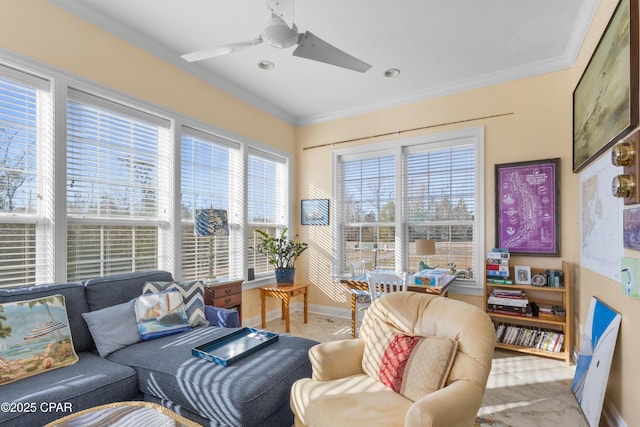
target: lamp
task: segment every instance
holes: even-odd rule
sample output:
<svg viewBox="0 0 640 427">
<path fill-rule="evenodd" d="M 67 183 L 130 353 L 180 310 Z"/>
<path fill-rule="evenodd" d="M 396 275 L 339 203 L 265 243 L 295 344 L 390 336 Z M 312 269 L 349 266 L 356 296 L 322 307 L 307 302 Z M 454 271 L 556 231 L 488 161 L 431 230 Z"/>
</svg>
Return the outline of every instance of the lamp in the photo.
<svg viewBox="0 0 640 427">
<path fill-rule="evenodd" d="M 215 256 L 215 245 L 217 236 L 228 236 L 229 232 L 227 214 L 227 210 L 215 209 L 212 208 L 196 210 L 194 225 L 194 232 L 197 237 L 209 237 L 209 265 L 208 276 L 206 280 L 207 283 L 215 283 L 217 280 L 214 272 Z"/>
<path fill-rule="evenodd" d="M 421 271 L 427 269 L 435 269 L 438 265 L 431 267 L 428 264 L 428 256 L 436 254 L 435 240 L 418 239 L 415 241 L 416 245 L 416 254 L 420 256 L 427 256 L 427 263 L 420 261 L 419 264 L 419 270 Z"/>
</svg>

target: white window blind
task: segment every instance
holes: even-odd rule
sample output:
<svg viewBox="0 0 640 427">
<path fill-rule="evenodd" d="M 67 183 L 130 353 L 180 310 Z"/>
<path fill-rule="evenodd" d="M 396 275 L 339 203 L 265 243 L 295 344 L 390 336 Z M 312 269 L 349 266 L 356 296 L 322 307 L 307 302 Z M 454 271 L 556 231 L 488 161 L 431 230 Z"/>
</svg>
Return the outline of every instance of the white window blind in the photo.
<svg viewBox="0 0 640 427">
<path fill-rule="evenodd" d="M 267 263 L 266 257 L 257 253 L 253 250 L 258 244 L 256 229 L 262 230 L 273 236 L 281 233 L 283 229 L 287 227 L 289 222 L 289 182 L 288 166 L 285 159 L 280 157 L 252 149 L 248 156 L 247 167 L 247 181 L 248 188 L 247 192 L 248 224 L 247 230 L 248 252 L 248 268 L 253 268 L 256 277 L 267 275 L 273 272 L 273 267 Z"/>
<path fill-rule="evenodd" d="M 393 155 L 386 154 L 379 156 L 350 159 L 343 159 L 338 165 L 338 179 L 340 187 L 338 197 L 338 214 L 343 243 L 342 254 L 343 252 L 342 269 L 348 269 L 349 264 L 362 260 L 369 269 L 374 268 L 394 269 L 396 248 L 395 235 L 396 183 L 395 160 Z"/>
<path fill-rule="evenodd" d="M 418 270 L 420 260 L 431 266 L 455 269 L 458 278 L 454 285 L 460 292 L 474 294 L 481 288 L 478 271 L 483 267 L 479 254 L 484 248 L 484 235 L 482 229 L 483 184 L 482 176 L 484 133 L 483 128 L 471 128 L 413 138 L 339 150 L 334 155 L 337 223 L 335 229 L 338 243 L 336 272 L 348 272 L 353 262 L 363 261 L 366 268 L 392 269 L 413 272 Z M 416 255 L 416 240 L 435 240 L 436 255 Z"/>
<path fill-rule="evenodd" d="M 476 205 L 476 177 L 475 149 L 473 144 L 464 144 L 446 147 L 434 147 L 426 144 L 405 149 L 404 164 L 405 181 L 403 211 L 406 217 L 406 223 L 409 263 L 409 269 L 417 270 L 419 261 L 425 261 L 425 256 L 416 256 L 415 243 L 416 239 L 427 239 L 436 241 L 436 254 L 428 256 L 428 264 L 445 268 L 454 266 L 460 273 L 460 279 L 475 277 L 476 254 L 474 249 Z"/>
<path fill-rule="evenodd" d="M 161 219 L 160 208 L 162 195 L 160 190 L 161 152 L 168 143 L 168 121 L 139 110 L 79 91 L 70 89 L 67 107 L 67 276 L 68 280 L 80 280 L 92 277 L 156 268 L 158 264 L 158 236 Z"/>
<path fill-rule="evenodd" d="M 46 275 L 47 263 L 43 249 L 47 244 L 47 235 L 44 231 L 45 192 L 44 183 L 51 185 L 50 168 L 50 159 L 46 154 L 46 147 L 51 145 L 51 121 L 49 83 L 39 78 L 15 70 L 0 66 L 0 286 L 22 284 L 35 284 L 52 278 Z"/>
<path fill-rule="evenodd" d="M 187 280 L 203 279 L 208 276 L 210 264 L 214 276 L 230 276 L 230 236 L 234 231 L 230 224 L 232 208 L 231 194 L 234 159 L 236 145 L 231 145 L 226 141 L 185 127 L 181 143 L 181 217 L 182 225 L 181 248 L 181 265 L 182 277 Z M 195 216 L 203 209 L 213 209 L 227 218 L 226 231 L 209 236 L 195 232 Z"/>
</svg>

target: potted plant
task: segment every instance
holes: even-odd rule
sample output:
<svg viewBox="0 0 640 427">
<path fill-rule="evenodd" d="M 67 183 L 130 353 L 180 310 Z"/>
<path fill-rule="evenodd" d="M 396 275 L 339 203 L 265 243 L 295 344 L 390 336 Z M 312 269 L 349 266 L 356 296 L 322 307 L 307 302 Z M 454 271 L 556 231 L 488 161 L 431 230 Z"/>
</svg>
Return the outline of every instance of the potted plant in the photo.
<svg viewBox="0 0 640 427">
<path fill-rule="evenodd" d="M 260 241 L 254 249 L 259 253 L 265 255 L 269 263 L 275 266 L 276 283 L 280 284 L 293 284 L 295 272 L 295 263 L 297 259 L 308 247 L 307 243 L 300 243 L 287 239 L 286 234 L 288 229 L 286 227 L 281 233 L 279 237 L 273 237 L 261 230 L 255 230 L 260 236 Z"/>
</svg>

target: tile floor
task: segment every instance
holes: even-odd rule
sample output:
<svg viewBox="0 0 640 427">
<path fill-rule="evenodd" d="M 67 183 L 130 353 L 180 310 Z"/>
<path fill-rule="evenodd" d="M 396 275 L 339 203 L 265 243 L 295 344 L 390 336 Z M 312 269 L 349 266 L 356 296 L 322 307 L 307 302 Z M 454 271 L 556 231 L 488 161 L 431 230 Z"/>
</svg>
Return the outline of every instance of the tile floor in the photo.
<svg viewBox="0 0 640 427">
<path fill-rule="evenodd" d="M 478 415 L 488 418 L 498 420 L 513 427 L 559 426 L 566 427 L 583 427 L 588 425 L 571 390 L 575 366 L 567 366 L 563 361 L 527 355 L 498 349 L 496 351 L 483 403 Z M 308 338 L 321 342 L 351 338 L 350 319 L 326 316 L 309 312 L 309 322 L 304 325 L 302 312 L 293 312 L 291 316 L 291 334 Z M 265 329 L 284 334 L 284 320 L 277 319 L 268 322 Z"/>
</svg>

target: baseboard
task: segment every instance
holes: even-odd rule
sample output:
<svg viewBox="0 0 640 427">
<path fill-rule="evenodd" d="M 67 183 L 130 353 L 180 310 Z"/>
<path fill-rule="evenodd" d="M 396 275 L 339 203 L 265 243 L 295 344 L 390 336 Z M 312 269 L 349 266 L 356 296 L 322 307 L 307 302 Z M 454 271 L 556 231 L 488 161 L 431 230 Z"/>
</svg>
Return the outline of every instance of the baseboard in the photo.
<svg viewBox="0 0 640 427">
<path fill-rule="evenodd" d="M 609 401 L 606 398 L 603 404 L 602 418 L 605 420 L 605 425 L 612 427 L 628 427 L 626 423 L 622 418 L 616 407 Z"/>
</svg>

